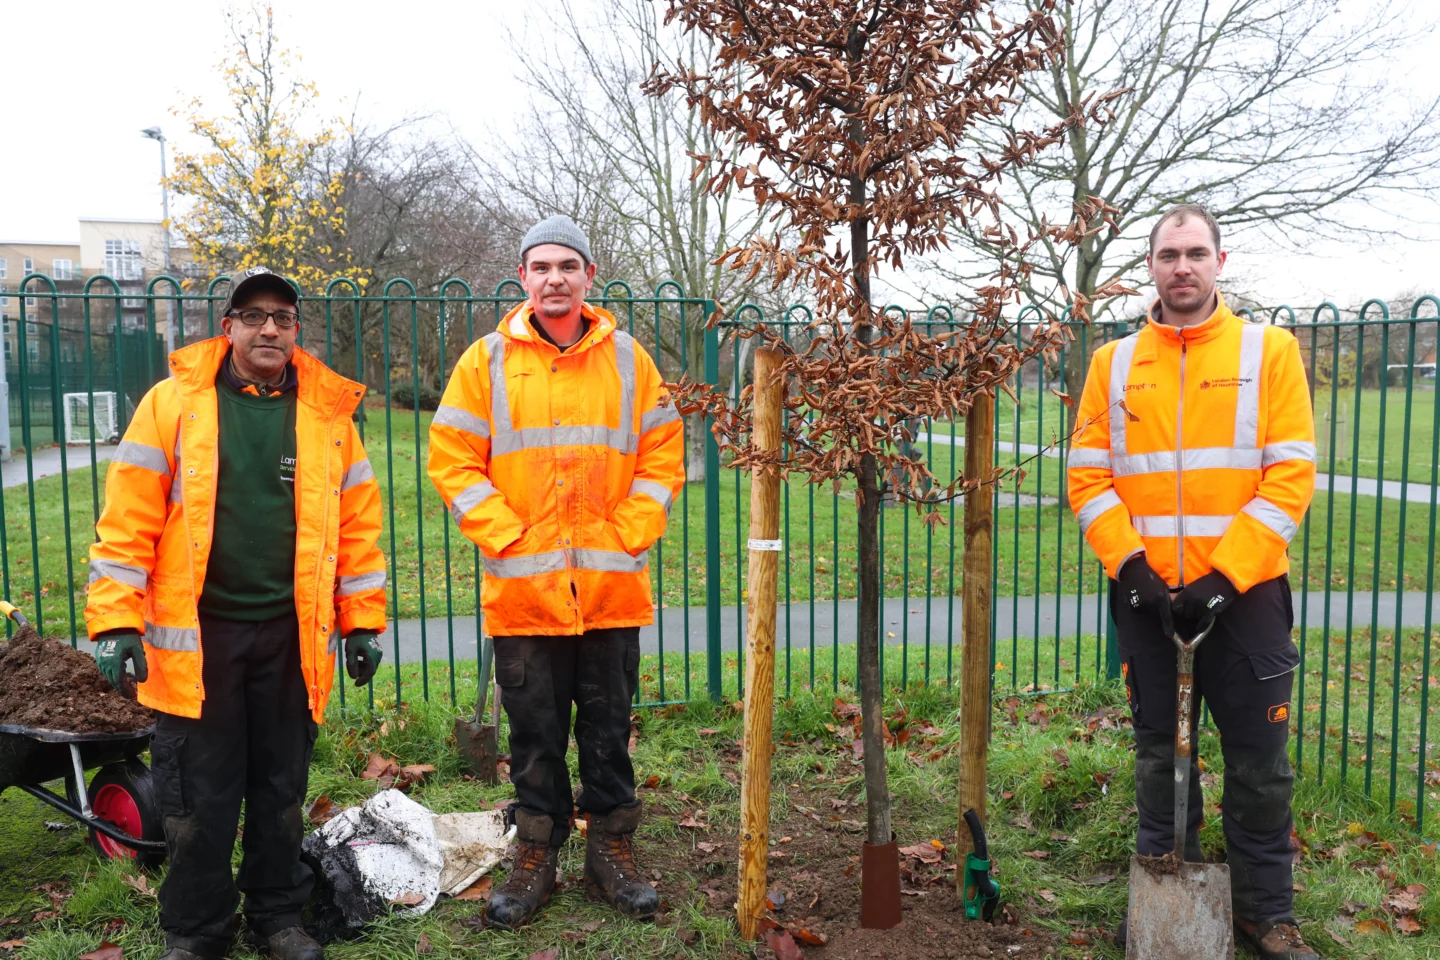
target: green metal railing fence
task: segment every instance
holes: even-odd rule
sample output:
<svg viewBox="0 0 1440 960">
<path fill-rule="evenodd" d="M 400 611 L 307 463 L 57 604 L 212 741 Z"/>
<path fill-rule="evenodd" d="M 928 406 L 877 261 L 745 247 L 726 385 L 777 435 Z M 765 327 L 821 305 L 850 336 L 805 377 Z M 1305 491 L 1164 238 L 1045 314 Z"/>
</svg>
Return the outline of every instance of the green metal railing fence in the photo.
<svg viewBox="0 0 1440 960">
<path fill-rule="evenodd" d="M 1314 503 L 1291 547 L 1297 642 L 1303 656 L 1292 702 L 1296 765 L 1303 775 L 1350 781 L 1422 826 L 1440 799 L 1440 752 L 1428 743 L 1431 693 L 1437 686 L 1433 632 L 1437 482 L 1440 478 L 1440 402 L 1434 371 L 1440 300 L 1423 296 L 1398 316 L 1376 299 L 1350 315 L 1329 303 L 1301 312 L 1282 307 L 1249 321 L 1284 324 L 1296 334 L 1312 385 L 1320 475 Z M 412 697 L 447 697 L 458 706 L 472 690 L 481 634 L 479 551 L 457 541 L 424 468 L 428 409 L 460 354 L 523 297 L 513 281 L 480 295 L 459 279 L 424 294 L 404 279 L 365 292 L 343 279 L 302 301 L 302 343 L 331 367 L 372 387 L 357 419 L 385 493 L 384 549 L 390 570 L 390 657 L 363 704 L 387 708 Z M 21 310 L 10 380 L 24 454 L 5 468 L 21 485 L 0 490 L 0 556 L 5 592 L 56 635 L 82 636 L 86 557 L 104 485 L 105 438 L 92 438 L 82 449 L 46 448 L 54 431 L 38 428 L 42 398 L 118 384 L 123 418 L 166 368 L 160 349 L 83 352 L 84 377 L 25 349 L 28 324 L 46 332 L 56 357 L 65 338 L 133 337 L 158 345 L 157 322 L 174 315 L 176 345 L 217 334 L 226 280 L 189 294 L 166 277 L 150 281 L 144 297 L 144 330 L 122 330 L 119 287 L 96 277 L 79 293 L 59 293 L 44 276 L 31 275 L 21 287 L 37 304 Z M 1024 482 L 997 491 L 993 538 L 992 679 L 997 697 L 1024 696 L 1118 675 L 1119 663 L 1106 611 L 1108 579 L 1079 535 L 1064 492 L 1069 410 L 1055 394 L 1101 344 L 1134 331 L 1133 322 L 1071 324 L 1074 339 L 1052 365 L 1031 364 L 1017 380 L 1017 400 L 997 403 L 994 457 L 1001 467 L 1028 460 Z M 640 701 L 657 704 L 742 694 L 748 477 L 726 468 L 705 423 L 686 418 L 686 446 L 705 478 L 686 485 L 673 510 L 668 534 L 651 552 L 657 624 L 646 632 Z M 818 488 L 792 476 L 782 487 L 778 685 L 828 691 L 853 682 L 855 513 L 852 486 Z M 962 503 L 942 504 L 943 526 L 933 527 L 897 503 L 881 512 L 887 688 L 955 679 Z M 762 320 L 803 350 L 812 315 L 801 305 L 773 317 L 749 303 L 706 330 L 716 305 L 669 283 L 646 295 L 615 281 L 594 296 L 651 352 L 668 380 L 685 375 L 735 391 L 744 385 L 752 342 L 736 333 Z M 963 467 L 964 422 L 908 423 L 914 444 L 943 485 Z M 941 306 L 906 314 L 916 325 L 954 330 L 965 318 Z M 1018 316 L 1019 334 L 1042 313 L 1030 306 Z M 107 381 L 104 364 L 124 367 Z"/>
</svg>

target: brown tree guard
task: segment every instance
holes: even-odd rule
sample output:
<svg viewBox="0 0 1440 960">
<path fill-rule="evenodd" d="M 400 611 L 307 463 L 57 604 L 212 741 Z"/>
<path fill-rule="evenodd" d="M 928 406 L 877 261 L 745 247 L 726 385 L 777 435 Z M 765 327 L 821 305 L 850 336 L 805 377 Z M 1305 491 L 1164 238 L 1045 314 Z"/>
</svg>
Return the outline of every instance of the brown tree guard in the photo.
<svg viewBox="0 0 1440 960">
<path fill-rule="evenodd" d="M 741 782 L 741 830 L 739 850 L 739 884 L 736 908 L 740 935 L 755 940 L 760 934 L 759 923 L 766 911 L 769 822 L 778 562 L 779 512 L 779 467 L 758 465 L 752 470 L 748 591 L 747 652 Z M 768 347 L 755 350 L 754 369 L 752 445 L 759 451 L 780 452 L 783 378 L 779 370 L 781 353 Z"/>
<path fill-rule="evenodd" d="M 982 825 L 986 822 L 986 788 L 991 706 L 990 650 L 991 646 L 991 566 L 994 484 L 984 482 L 966 494 L 963 518 L 964 538 L 962 601 L 961 702 L 959 717 L 961 729 L 957 858 L 957 889 L 963 898 L 965 881 L 964 857 L 975 847 L 963 814 L 968 809 L 975 809 Z M 995 397 L 979 394 L 967 414 L 965 429 L 965 476 L 975 478 L 989 478 L 993 471 L 994 421 Z"/>
</svg>

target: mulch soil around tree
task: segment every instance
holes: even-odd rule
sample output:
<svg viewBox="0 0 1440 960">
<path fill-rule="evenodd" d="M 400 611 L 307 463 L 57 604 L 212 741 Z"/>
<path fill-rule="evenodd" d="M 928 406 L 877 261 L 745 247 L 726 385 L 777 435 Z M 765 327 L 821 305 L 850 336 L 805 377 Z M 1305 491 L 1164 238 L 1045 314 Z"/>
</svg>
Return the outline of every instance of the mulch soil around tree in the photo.
<svg viewBox="0 0 1440 960">
<path fill-rule="evenodd" d="M 991 958 L 1036 959 L 1057 956 L 1053 935 L 1017 919 L 1013 907 L 999 913 L 995 924 L 967 920 L 955 886 L 954 854 L 924 842 L 901 848 L 902 923 L 887 931 L 860 928 L 860 851 L 863 841 L 864 804 L 820 792 L 791 792 L 787 816 L 772 821 L 768 882 L 770 909 L 764 925 L 770 927 L 756 955 L 761 958 L 831 960 L 984 960 Z M 642 866 L 658 868 L 668 880 L 692 877 L 707 901 L 706 913 L 733 919 L 737 890 L 735 838 L 723 833 L 709 840 L 709 832 L 699 831 L 707 839 L 640 850 Z"/>
<path fill-rule="evenodd" d="M 154 723 L 154 712 L 115 691 L 104 678 L 92 658 L 58 639 L 42 637 L 29 625 L 18 631 L 10 641 L 0 644 L 0 723 L 70 733 L 122 733 L 142 730 Z"/>
</svg>

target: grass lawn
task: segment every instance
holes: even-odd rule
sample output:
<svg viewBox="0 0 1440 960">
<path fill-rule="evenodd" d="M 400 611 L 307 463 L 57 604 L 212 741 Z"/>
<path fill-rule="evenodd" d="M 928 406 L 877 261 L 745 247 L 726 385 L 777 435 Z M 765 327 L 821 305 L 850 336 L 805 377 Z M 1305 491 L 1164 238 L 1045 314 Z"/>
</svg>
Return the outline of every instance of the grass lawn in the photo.
<svg viewBox="0 0 1440 960">
<path fill-rule="evenodd" d="M 386 497 L 381 545 L 396 572 L 392 616 L 472 615 L 477 605 L 476 550 L 459 537 L 425 472 L 429 412 L 419 414 L 419 443 L 414 411 L 393 410 L 387 445 L 383 405 L 370 404 L 366 426 L 367 446 Z M 74 459 L 84 466 L 69 473 L 70 557 L 66 557 L 63 478 L 50 476 L 34 484 L 35 527 L 24 488 L 11 488 L 4 493 L 4 587 L 11 600 L 33 614 L 37 606 L 32 541 L 40 548 L 39 603 L 48 634 L 71 635 L 73 624 L 82 629 L 88 546 L 93 540 L 93 503 L 103 502 L 104 470 L 92 480 L 85 450 Z M 1406 504 L 1402 559 L 1399 500 L 1379 499 L 1366 496 L 1355 498 L 1354 566 L 1349 555 L 1351 496 L 1318 493 L 1307 523 L 1309 564 L 1301 571 L 1307 542 L 1303 531 L 1292 545 L 1292 576 L 1298 592 L 1302 572 L 1312 590 L 1374 587 L 1384 590 L 1425 590 L 1432 517 L 1426 504 Z M 1008 484 L 997 497 L 996 586 L 998 596 L 1100 591 L 1103 574 L 1093 553 L 1082 542 L 1072 512 L 1058 501 L 1061 478 L 1058 461 L 1037 460 L 1019 486 Z M 853 485 L 815 487 L 796 475 L 782 489 L 781 534 L 788 547 L 780 569 L 782 602 L 855 598 L 856 539 Z M 940 508 L 946 525 L 930 528 L 912 510 L 893 505 L 882 514 L 884 593 L 892 598 L 958 595 L 963 544 L 961 504 Z M 670 532 L 652 551 L 652 573 L 660 601 L 669 607 L 704 604 L 706 568 L 704 483 L 687 484 L 673 511 Z M 720 478 L 721 603 L 732 606 L 743 600 L 745 552 L 736 548 L 748 536 L 749 476 L 724 469 Z M 948 477 L 951 457 L 964 458 L 959 448 L 935 444 L 929 458 Z M 1014 463 L 1014 455 L 1002 454 L 1001 464 Z"/>
<path fill-rule="evenodd" d="M 666 910 L 656 926 L 622 922 L 605 907 L 586 902 L 576 882 L 563 887 L 535 925 L 515 934 L 477 928 L 479 904 L 446 901 L 422 918 L 393 917 L 370 928 L 362 939 L 328 948 L 331 958 L 410 958 L 424 939 L 437 958 L 477 955 L 519 960 L 553 947 L 566 960 L 750 957 L 753 950 L 737 941 L 732 919 L 739 790 L 736 766 L 742 719 L 729 700 L 637 712 L 636 772 L 649 813 L 638 844 L 644 865 L 655 871 Z M 997 876 L 1021 926 L 1053 941 L 1055 957 L 1119 958 L 1108 936 L 1123 911 L 1134 826 L 1131 742 L 1120 686 L 1083 684 L 1070 694 L 995 699 L 988 826 Z M 1320 785 L 1308 765 L 1295 794 L 1297 911 L 1308 941 L 1328 957 L 1423 958 L 1440 953 L 1437 846 L 1417 837 L 1403 816 L 1331 775 Z M 161 949 L 154 898 L 135 888 L 129 867 L 96 861 L 75 830 L 47 831 L 47 813 L 13 790 L 4 796 L 0 823 L 0 920 L 6 938 L 25 941 L 12 954 L 24 960 L 71 960 L 105 940 L 120 944 L 129 960 L 151 960 Z M 772 884 L 791 890 L 791 905 L 776 916 L 842 937 L 855 921 L 849 916 L 828 916 L 809 896 L 815 876 L 859 853 L 860 839 L 842 818 L 862 818 L 862 773 L 852 747 L 851 686 L 843 681 L 833 695 L 826 681 L 816 692 L 796 690 L 776 704 L 772 821 L 793 836 L 793 847 L 775 838 L 770 868 Z M 433 763 L 438 770 L 411 795 L 437 812 L 482 808 L 511 796 L 508 786 L 488 788 L 463 778 L 451 735 L 451 713 L 444 704 L 411 703 L 396 712 L 382 685 L 377 713 L 334 714 L 318 741 L 309 789 L 342 805 L 362 802 L 376 787 L 357 776 L 376 750 L 407 763 Z M 957 704 L 950 687 L 912 687 L 887 698 L 885 708 L 895 740 L 887 754 L 897 833 L 902 846 L 936 840 L 952 847 L 955 827 Z M 1224 850 L 1217 811 L 1223 764 L 1215 737 L 1201 734 L 1207 819 L 1201 842 L 1212 858 Z M 911 863 L 906 908 L 924 910 L 929 898 L 953 897 L 943 866 Z M 1418 893 L 1417 933 L 1404 937 L 1394 903 L 1396 891 L 1416 882 L 1432 888 Z M 561 856 L 566 880 L 577 878 L 583 851 L 573 839 Z M 473 668 L 462 664 L 457 681 L 469 697 L 474 688 Z M 641 669 L 653 676 L 660 667 L 648 659 Z M 829 900 L 846 891 L 826 887 Z"/>
</svg>

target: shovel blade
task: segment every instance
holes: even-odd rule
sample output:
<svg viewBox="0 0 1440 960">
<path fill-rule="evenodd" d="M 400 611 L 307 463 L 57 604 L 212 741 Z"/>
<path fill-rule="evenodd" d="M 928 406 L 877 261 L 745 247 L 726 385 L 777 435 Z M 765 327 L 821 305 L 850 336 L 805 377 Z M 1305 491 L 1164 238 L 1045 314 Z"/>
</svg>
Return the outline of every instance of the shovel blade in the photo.
<svg viewBox="0 0 1440 960">
<path fill-rule="evenodd" d="M 1132 860 L 1129 881 L 1129 903 L 1126 960 L 1172 960 L 1177 957 L 1197 960 L 1234 960 L 1234 938 L 1229 869 L 1226 864 L 1184 863 L 1176 865 L 1163 859 L 1135 856 Z"/>
<path fill-rule="evenodd" d="M 495 725 L 478 723 L 463 717 L 456 717 L 455 732 L 458 750 L 471 774 L 483 783 L 493 785 L 498 784 L 498 731 Z"/>
</svg>

